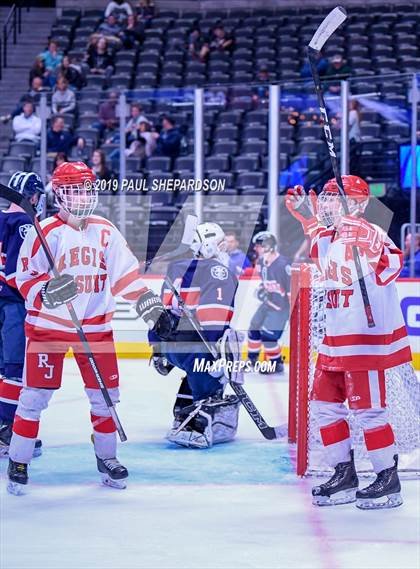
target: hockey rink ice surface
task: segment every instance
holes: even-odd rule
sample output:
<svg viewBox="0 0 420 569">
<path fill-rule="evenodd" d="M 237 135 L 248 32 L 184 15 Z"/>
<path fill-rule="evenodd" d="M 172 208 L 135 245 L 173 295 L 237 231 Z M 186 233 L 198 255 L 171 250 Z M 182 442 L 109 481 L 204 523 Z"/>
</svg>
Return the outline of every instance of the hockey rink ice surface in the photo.
<svg viewBox="0 0 420 569">
<path fill-rule="evenodd" d="M 360 512 L 353 504 L 327 508 L 317 508 L 311 504 L 310 490 L 314 480 L 298 480 L 294 473 L 292 451 L 285 441 L 265 441 L 242 408 L 237 439 L 233 444 L 217 446 L 205 452 L 173 447 L 163 439 L 171 421 L 174 398 L 179 383 L 174 372 L 168 377 L 161 377 L 143 360 L 120 360 L 121 400 L 119 410 L 129 441 L 120 445 L 119 458 L 130 471 L 127 490 L 116 490 L 101 486 L 90 438 L 91 432 L 88 405 L 75 362 L 67 359 L 62 390 L 56 393 L 43 417 L 40 434 L 44 444 L 44 454 L 32 462 L 27 496 L 18 497 L 7 495 L 5 476 L 7 460 L 1 461 L 0 569 L 175 569 L 179 568 L 366 569 L 419 569 L 420 486 L 418 481 L 403 481 L 404 506 L 393 510 Z M 285 422 L 287 409 L 287 377 L 278 380 L 250 374 L 245 387 L 272 426 Z"/>
</svg>

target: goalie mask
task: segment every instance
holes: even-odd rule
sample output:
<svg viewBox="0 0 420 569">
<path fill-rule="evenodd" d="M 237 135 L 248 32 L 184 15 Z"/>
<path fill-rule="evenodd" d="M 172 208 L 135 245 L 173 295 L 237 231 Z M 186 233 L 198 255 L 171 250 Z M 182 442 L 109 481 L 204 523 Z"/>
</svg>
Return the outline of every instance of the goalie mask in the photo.
<svg viewBox="0 0 420 569">
<path fill-rule="evenodd" d="M 57 200 L 59 206 L 68 213 L 79 219 L 84 219 L 91 215 L 97 206 L 98 202 L 98 193 L 96 185 L 96 177 L 93 171 L 87 165 L 82 162 L 65 162 L 54 170 L 52 178 L 52 188 Z"/>
<path fill-rule="evenodd" d="M 215 223 L 208 222 L 206 223 L 199 224 L 196 229 L 191 247 L 196 257 L 201 257 L 206 259 L 215 258 L 220 258 L 225 251 L 225 234 L 221 227 Z"/>
<path fill-rule="evenodd" d="M 317 202 L 319 215 L 321 222 L 328 226 L 337 225 L 341 217 L 345 215 L 337 183 L 335 179 L 331 179 L 325 184 L 321 193 L 319 194 Z M 343 186 L 350 214 L 353 215 L 361 215 L 365 210 L 369 201 L 369 186 L 362 178 L 352 175 L 342 175 Z"/>
</svg>

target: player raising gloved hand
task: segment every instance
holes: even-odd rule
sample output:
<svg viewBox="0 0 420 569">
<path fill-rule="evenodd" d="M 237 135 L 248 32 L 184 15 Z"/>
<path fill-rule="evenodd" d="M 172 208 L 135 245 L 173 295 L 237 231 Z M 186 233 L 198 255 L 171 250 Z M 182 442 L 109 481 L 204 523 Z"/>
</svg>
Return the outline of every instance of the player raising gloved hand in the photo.
<svg viewBox="0 0 420 569">
<path fill-rule="evenodd" d="M 47 309 L 52 309 L 72 301 L 77 297 L 77 286 L 72 276 L 68 274 L 63 274 L 58 277 L 53 278 L 44 285 L 40 291 L 43 304 Z"/>
<path fill-rule="evenodd" d="M 300 184 L 288 189 L 286 196 L 285 204 L 290 213 L 302 224 L 305 234 L 309 234 L 318 226 L 317 213 L 317 196 L 312 188 L 309 192 L 310 203 L 309 204 L 305 190 Z"/>
<path fill-rule="evenodd" d="M 381 254 L 384 244 L 383 238 L 378 229 L 371 225 L 366 220 L 350 216 L 346 216 L 341 219 L 340 225 L 337 229 L 340 237 L 343 243 L 349 245 L 358 247 L 365 252 L 368 257 L 375 258 Z"/>
<path fill-rule="evenodd" d="M 161 299 L 150 290 L 148 290 L 139 297 L 136 306 L 136 310 L 140 317 L 145 321 L 149 328 L 161 338 L 165 340 L 169 338 L 173 330 L 174 321 L 169 312 L 165 308 L 161 301 Z"/>
</svg>

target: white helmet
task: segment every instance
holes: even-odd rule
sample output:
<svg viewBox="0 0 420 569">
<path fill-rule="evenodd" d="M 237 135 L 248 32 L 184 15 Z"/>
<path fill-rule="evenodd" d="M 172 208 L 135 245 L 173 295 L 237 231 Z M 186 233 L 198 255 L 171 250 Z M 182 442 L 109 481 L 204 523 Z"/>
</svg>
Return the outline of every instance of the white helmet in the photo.
<svg viewBox="0 0 420 569">
<path fill-rule="evenodd" d="M 195 232 L 191 248 L 197 258 L 199 256 L 208 259 L 216 257 L 224 251 L 223 242 L 224 242 L 225 234 L 221 227 L 217 223 L 206 222 L 198 225 Z"/>
</svg>

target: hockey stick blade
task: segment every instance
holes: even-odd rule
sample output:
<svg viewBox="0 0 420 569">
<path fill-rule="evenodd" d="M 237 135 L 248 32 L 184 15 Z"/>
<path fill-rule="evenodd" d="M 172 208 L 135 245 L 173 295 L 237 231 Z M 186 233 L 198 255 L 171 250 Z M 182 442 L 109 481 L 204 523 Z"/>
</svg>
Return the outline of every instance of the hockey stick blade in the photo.
<svg viewBox="0 0 420 569">
<path fill-rule="evenodd" d="M 331 11 L 324 19 L 313 36 L 309 44 L 310 48 L 317 52 L 319 52 L 331 36 L 346 19 L 347 15 L 345 8 L 338 6 Z"/>
</svg>

